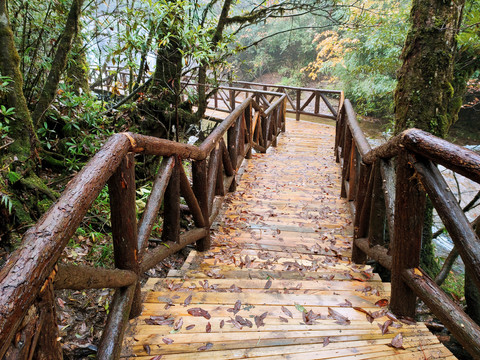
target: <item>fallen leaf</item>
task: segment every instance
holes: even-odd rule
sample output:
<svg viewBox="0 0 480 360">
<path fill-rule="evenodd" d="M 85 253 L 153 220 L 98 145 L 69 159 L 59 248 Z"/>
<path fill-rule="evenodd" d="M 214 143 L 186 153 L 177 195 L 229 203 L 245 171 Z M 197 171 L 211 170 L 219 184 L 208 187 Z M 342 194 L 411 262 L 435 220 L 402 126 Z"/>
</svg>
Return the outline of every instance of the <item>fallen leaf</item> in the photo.
<svg viewBox="0 0 480 360">
<path fill-rule="evenodd" d="M 345 299 L 345 303 L 342 303 L 338 305 L 341 307 L 352 307 L 352 303 L 347 299 Z"/>
<path fill-rule="evenodd" d="M 183 318 L 181 318 L 175 323 L 174 328 L 175 331 L 179 331 L 181 328 L 183 324 Z"/>
<path fill-rule="evenodd" d="M 270 288 L 272 284 L 272 280 L 270 279 L 269 278 L 264 287 L 265 290 L 266 288 L 266 290 Z"/>
<path fill-rule="evenodd" d="M 381 329 L 382 335 L 384 335 L 389 332 L 388 328 L 393 324 L 393 321 L 389 319 L 390 320 L 385 321 L 383 325 L 378 324 L 379 328 Z"/>
<path fill-rule="evenodd" d="M 184 307 L 188 306 L 190 303 L 192 298 L 192 294 L 190 294 L 184 301 Z"/>
<path fill-rule="evenodd" d="M 288 323 L 288 319 L 285 318 L 281 316 L 279 316 L 280 321 L 283 322 Z"/>
<path fill-rule="evenodd" d="M 224 322 L 225 324 L 224 320 L 221 320 L 220 324 L 220 328 L 223 328 L 224 326 Z"/>
<path fill-rule="evenodd" d="M 197 349 L 199 351 L 205 351 L 211 349 L 213 347 L 213 343 L 208 342 L 210 343 L 206 343 L 206 345 L 202 346 Z"/>
<path fill-rule="evenodd" d="M 211 333 L 211 324 L 209 321 L 206 326 L 206 333 Z"/>
<path fill-rule="evenodd" d="M 404 349 L 403 344 L 403 337 L 401 333 L 400 333 L 392 339 L 391 343 L 387 344 L 388 346 L 399 349 Z"/>
<path fill-rule="evenodd" d="M 325 337 L 323 341 L 323 347 L 327 347 L 325 346 L 329 345 L 330 341 L 330 338 L 329 337 Z"/>
<path fill-rule="evenodd" d="M 258 328 L 265 325 L 263 321 L 266 317 L 268 314 L 268 312 L 265 312 L 259 316 L 255 316 L 254 319 L 255 323 L 257 327 Z"/>
<path fill-rule="evenodd" d="M 293 316 L 291 312 L 284 306 L 282 306 L 281 309 L 285 315 L 290 316 L 288 317 L 293 318 Z"/>
<path fill-rule="evenodd" d="M 189 330 L 190 330 L 194 328 L 196 326 L 193 324 L 191 325 L 189 325 L 184 329 Z"/>
<path fill-rule="evenodd" d="M 337 312 L 329 307 L 328 306 L 328 311 L 330 316 L 334 319 L 338 321 L 335 322 L 340 325 L 348 325 L 350 324 L 350 320 L 346 317 Z"/>
<path fill-rule="evenodd" d="M 379 307 L 384 307 L 388 306 L 389 302 L 387 299 L 381 299 L 379 300 L 374 304 Z"/>
<path fill-rule="evenodd" d="M 295 307 L 298 311 L 306 313 L 307 312 L 306 310 L 302 305 L 295 303 Z"/>
<path fill-rule="evenodd" d="M 175 341 L 169 338 L 162 338 L 162 341 L 166 344 L 168 345 L 173 343 Z"/>
<path fill-rule="evenodd" d="M 206 310 L 199 308 L 192 308 L 187 310 L 188 313 L 193 316 L 201 316 L 207 319 L 208 321 L 211 317 L 211 315 Z"/>
<path fill-rule="evenodd" d="M 144 344 L 146 345 L 143 345 L 143 347 L 145 351 L 147 354 L 148 355 L 152 354 L 151 353 L 151 350 L 149 345 L 148 344 Z"/>
</svg>

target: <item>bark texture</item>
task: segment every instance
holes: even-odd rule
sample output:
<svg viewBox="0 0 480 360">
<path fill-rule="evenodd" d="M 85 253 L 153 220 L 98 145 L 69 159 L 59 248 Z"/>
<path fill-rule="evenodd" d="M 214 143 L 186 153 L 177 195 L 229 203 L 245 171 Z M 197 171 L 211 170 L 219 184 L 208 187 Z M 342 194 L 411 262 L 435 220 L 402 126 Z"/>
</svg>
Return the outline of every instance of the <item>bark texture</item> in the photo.
<svg viewBox="0 0 480 360">
<path fill-rule="evenodd" d="M 12 81 L 10 90 L 5 96 L 5 102 L 6 106 L 15 108 L 15 120 L 10 123 L 9 136 L 15 140 L 8 148 L 9 154 L 15 154 L 19 161 L 25 161 L 31 156 L 32 144 L 36 143 L 36 137 L 31 117 L 23 91 L 23 78 L 19 68 L 20 58 L 14 43 L 13 33 L 10 25 L 7 7 L 7 0 L 0 0 L 0 74 L 10 77 Z"/>
<path fill-rule="evenodd" d="M 396 119 L 395 130 L 397 134 L 408 128 L 416 127 L 441 137 L 445 136 L 452 122 L 454 117 L 449 111 L 449 103 L 455 93 L 452 85 L 454 64 L 454 56 L 457 43 L 456 38 L 462 10 L 465 0 L 448 1 L 438 0 L 413 0 L 411 14 L 411 25 L 402 54 L 403 64 L 398 75 L 398 83 L 395 93 L 395 115 Z"/>
</svg>

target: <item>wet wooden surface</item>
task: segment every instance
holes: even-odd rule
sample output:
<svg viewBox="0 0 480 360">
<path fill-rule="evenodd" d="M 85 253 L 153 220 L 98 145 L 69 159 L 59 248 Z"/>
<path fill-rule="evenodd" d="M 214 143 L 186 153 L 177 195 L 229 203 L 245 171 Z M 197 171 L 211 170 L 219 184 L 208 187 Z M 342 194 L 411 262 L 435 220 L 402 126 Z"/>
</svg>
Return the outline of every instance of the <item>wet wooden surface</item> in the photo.
<svg viewBox="0 0 480 360">
<path fill-rule="evenodd" d="M 140 359 L 235 359 L 239 358 L 282 359 L 455 359 L 452 355 L 422 323 L 406 324 L 395 319 L 387 312 L 391 285 L 382 282 L 369 266 L 355 265 L 350 262 L 352 226 L 347 202 L 340 198 L 340 170 L 333 157 L 334 127 L 304 122 L 287 121 L 287 132 L 279 138 L 278 147 L 269 150 L 267 154 L 256 154 L 244 163 L 244 172 L 236 192 L 228 196 L 223 210 L 213 227 L 211 251 L 203 253 L 192 251 L 182 269 L 171 271 L 166 279 L 151 278 L 143 288 L 145 298 L 142 315 L 131 323 L 122 356 Z"/>
</svg>

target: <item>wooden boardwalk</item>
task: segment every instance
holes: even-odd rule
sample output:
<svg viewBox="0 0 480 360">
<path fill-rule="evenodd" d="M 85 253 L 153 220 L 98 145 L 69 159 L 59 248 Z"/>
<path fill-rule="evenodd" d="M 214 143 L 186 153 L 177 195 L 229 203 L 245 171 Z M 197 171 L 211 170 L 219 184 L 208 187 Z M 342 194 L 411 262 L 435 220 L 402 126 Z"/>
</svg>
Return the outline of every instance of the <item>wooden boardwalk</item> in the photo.
<svg viewBox="0 0 480 360">
<path fill-rule="evenodd" d="M 133 321 L 126 337 L 123 357 L 141 359 L 235 359 L 239 358 L 282 359 L 455 359 L 452 355 L 422 323 L 408 325 L 393 318 L 387 311 L 390 289 L 369 266 L 358 266 L 350 262 L 350 247 L 352 231 L 351 217 L 346 201 L 340 198 L 340 169 L 333 156 L 334 127 L 303 122 L 287 121 L 287 133 L 279 138 L 278 146 L 265 154 L 253 154 L 254 160 L 246 160 L 243 175 L 236 192 L 229 195 L 212 233 L 212 249 L 205 253 L 192 252 L 181 270 L 171 271 L 166 279 L 150 279 L 144 287 L 145 301 L 142 315 Z"/>
</svg>

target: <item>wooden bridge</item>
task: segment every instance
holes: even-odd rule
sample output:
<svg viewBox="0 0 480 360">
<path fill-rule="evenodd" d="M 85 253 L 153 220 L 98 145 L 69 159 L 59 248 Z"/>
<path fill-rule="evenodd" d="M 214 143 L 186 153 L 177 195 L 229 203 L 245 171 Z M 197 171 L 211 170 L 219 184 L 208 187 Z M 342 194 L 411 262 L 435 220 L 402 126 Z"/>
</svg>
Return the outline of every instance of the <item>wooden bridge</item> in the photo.
<svg viewBox="0 0 480 360">
<path fill-rule="evenodd" d="M 22 246 L 13 253 L 0 273 L 0 358 L 13 359 L 31 358 L 62 359 L 54 305 L 54 289 L 117 288 L 96 358 L 197 359 L 271 358 L 306 359 L 370 359 L 374 358 L 411 359 L 455 358 L 422 323 L 414 322 L 416 298 L 420 297 L 474 357 L 480 356 L 480 328 L 418 268 L 425 190 L 442 218 L 475 282 L 480 286 L 480 246 L 476 235 L 433 163 L 441 164 L 480 183 L 480 156 L 415 129 L 407 131 L 372 150 L 359 128 L 351 105 L 341 94 L 314 89 L 267 88 L 224 88 L 224 102 L 231 112 L 199 147 L 128 133 L 113 136 L 70 184 L 60 199 L 24 237 Z M 57 264 L 63 249 L 107 181 L 111 200 L 115 270 Z M 135 209 L 135 176 L 134 157 L 136 153 L 164 157 L 147 204 L 139 222 Z M 194 242 L 196 247 L 180 270 L 171 271 L 166 279 L 149 279 L 142 289 L 140 275 L 171 254 Z M 287 108 L 296 112 L 309 112 L 308 102 L 313 102 L 312 116 L 327 108 L 336 120 L 336 127 L 286 119 Z M 382 282 L 370 265 L 364 265 L 367 259 L 377 262 L 392 272 L 392 284 Z M 149 247 L 152 227 L 161 217 L 163 246 Z M 195 228 L 180 229 L 181 211 L 187 211 L 193 216 Z M 191 162 L 191 179 L 185 169 L 184 158 Z M 390 162 L 396 157 L 396 172 Z"/>
</svg>

